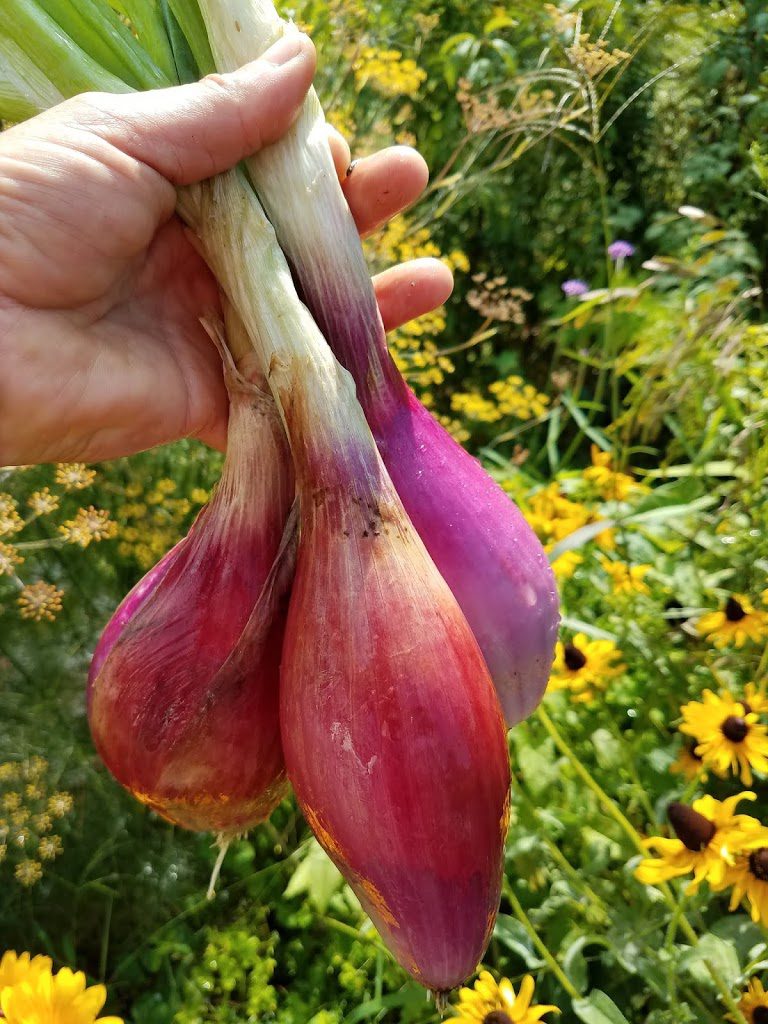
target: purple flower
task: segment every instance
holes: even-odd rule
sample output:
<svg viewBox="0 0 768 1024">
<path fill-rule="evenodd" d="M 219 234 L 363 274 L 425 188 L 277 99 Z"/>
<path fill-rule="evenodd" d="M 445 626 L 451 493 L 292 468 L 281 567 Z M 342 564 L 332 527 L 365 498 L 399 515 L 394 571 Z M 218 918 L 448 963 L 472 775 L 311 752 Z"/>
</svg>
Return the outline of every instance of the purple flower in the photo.
<svg viewBox="0 0 768 1024">
<path fill-rule="evenodd" d="M 629 241 L 619 239 L 610 244 L 607 249 L 607 253 L 612 260 L 619 262 L 634 255 L 636 249 Z"/>
<path fill-rule="evenodd" d="M 587 282 L 579 279 L 570 279 L 565 281 L 561 284 L 561 288 L 564 294 L 569 297 L 574 297 L 582 295 L 589 291 L 589 286 Z"/>
</svg>

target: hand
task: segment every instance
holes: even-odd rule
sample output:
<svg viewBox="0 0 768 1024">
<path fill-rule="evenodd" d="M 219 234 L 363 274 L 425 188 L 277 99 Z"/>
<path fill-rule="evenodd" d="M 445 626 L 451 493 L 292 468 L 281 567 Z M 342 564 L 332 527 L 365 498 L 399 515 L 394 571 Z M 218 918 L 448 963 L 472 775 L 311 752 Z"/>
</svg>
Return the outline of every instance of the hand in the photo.
<svg viewBox="0 0 768 1024">
<path fill-rule="evenodd" d="M 288 36 L 261 58 L 236 72 L 165 90 L 123 95 L 91 94 L 75 98 L 0 135 L 0 465 L 61 461 L 96 461 L 132 453 L 188 435 L 223 449 L 226 439 L 227 402 L 219 357 L 198 318 L 219 304 L 217 285 L 175 213 L 175 187 L 213 176 L 283 135 L 298 112 L 315 70 L 314 48 L 305 36 Z M 345 142 L 334 133 L 329 141 L 344 191 L 361 234 L 369 233 L 417 198 L 426 183 L 426 167 L 416 152 L 399 146 L 358 162 L 350 178 L 344 178 L 351 157 Z M 441 304 L 451 291 L 451 273 L 436 260 L 418 260 L 378 275 L 374 282 L 384 324 L 389 330 Z"/>
</svg>

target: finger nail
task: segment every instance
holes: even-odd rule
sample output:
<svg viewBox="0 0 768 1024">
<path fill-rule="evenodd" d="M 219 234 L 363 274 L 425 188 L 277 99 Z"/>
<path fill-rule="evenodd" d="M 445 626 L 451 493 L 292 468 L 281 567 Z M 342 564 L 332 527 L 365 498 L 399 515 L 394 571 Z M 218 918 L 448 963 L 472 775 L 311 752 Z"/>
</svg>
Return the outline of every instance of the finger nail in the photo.
<svg viewBox="0 0 768 1024">
<path fill-rule="evenodd" d="M 349 177 L 352 173 L 355 167 L 359 163 L 359 159 L 354 159 L 349 165 L 346 171 L 346 177 Z"/>
<path fill-rule="evenodd" d="M 282 66 L 288 63 L 302 51 L 305 37 L 302 33 L 295 32 L 283 36 L 272 45 L 263 55 L 261 59 L 275 66 Z"/>
</svg>

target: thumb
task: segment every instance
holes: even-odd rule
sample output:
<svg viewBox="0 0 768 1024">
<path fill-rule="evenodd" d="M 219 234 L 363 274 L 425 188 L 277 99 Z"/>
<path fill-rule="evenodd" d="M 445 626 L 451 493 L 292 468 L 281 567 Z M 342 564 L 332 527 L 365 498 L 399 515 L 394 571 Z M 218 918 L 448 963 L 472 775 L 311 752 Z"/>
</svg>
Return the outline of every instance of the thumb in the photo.
<svg viewBox="0 0 768 1024">
<path fill-rule="evenodd" d="M 297 116 L 314 75 L 316 53 L 307 35 L 292 33 L 281 38 L 257 60 L 231 73 L 210 75 L 196 83 L 147 92 L 111 95 L 91 94 L 86 101 L 87 127 L 130 156 L 151 167 L 175 185 L 190 184 L 224 171 L 284 134 Z M 78 110 L 78 121 L 82 128 L 83 122 Z"/>
</svg>

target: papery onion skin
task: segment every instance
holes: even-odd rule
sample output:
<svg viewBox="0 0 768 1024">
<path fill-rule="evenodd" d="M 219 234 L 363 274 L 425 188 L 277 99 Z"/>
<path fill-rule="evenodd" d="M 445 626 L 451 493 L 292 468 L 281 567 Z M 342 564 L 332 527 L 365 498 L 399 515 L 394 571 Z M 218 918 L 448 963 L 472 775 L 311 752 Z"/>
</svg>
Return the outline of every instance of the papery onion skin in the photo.
<svg viewBox="0 0 768 1024">
<path fill-rule="evenodd" d="M 312 509 L 303 514 L 301 547 L 292 594 L 281 680 L 281 723 L 287 768 L 301 808 L 323 847 L 342 872 L 398 961 L 422 984 L 439 992 L 457 986 L 472 973 L 487 947 L 498 907 L 508 812 L 509 767 L 502 713 L 482 655 L 453 597 L 428 558 L 412 527 L 392 505 L 360 497 L 351 505 L 331 489 L 303 499 Z"/>
<path fill-rule="evenodd" d="M 129 594 L 107 627 L 96 650 L 89 680 L 89 719 L 96 748 L 113 775 L 140 800 L 181 827 L 234 835 L 265 819 L 287 791 L 278 720 L 279 661 L 294 554 L 294 537 L 284 533 L 295 491 L 287 443 L 272 400 L 243 388 L 232 394 L 228 458 L 221 481 L 209 505 L 202 510 L 188 535 Z"/>
</svg>

